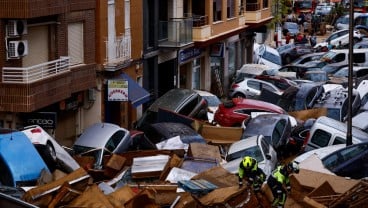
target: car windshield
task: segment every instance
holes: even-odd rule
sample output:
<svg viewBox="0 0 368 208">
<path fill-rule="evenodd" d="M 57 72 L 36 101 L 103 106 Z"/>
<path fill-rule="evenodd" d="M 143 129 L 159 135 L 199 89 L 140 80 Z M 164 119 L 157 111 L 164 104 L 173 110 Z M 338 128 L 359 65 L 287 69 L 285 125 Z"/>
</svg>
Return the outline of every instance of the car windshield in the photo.
<svg viewBox="0 0 368 208">
<path fill-rule="evenodd" d="M 335 72 L 333 76 L 336 77 L 348 77 L 349 70 L 347 69 L 349 68 L 343 68 L 341 69 L 336 72 Z"/>
<path fill-rule="evenodd" d="M 368 148 L 368 144 L 363 144 L 365 145 L 356 145 L 348 147 L 337 152 L 333 153 L 326 157 L 322 159 L 322 162 L 325 167 L 330 170 L 333 171 L 333 169 L 340 165 L 341 164 L 359 155 L 364 152 Z"/>
<path fill-rule="evenodd" d="M 259 162 L 262 162 L 264 159 L 261 150 L 258 145 L 256 146 L 255 146 L 245 149 L 244 150 L 233 153 L 227 156 L 226 159 L 227 161 L 231 161 L 235 159 L 244 157 L 245 156 L 250 156 L 254 158 Z"/>
<path fill-rule="evenodd" d="M 280 65 L 282 65 L 282 62 L 281 57 L 274 54 L 270 52 L 266 51 L 265 51 L 262 56 L 262 58 L 267 60 L 273 63 Z"/>
<path fill-rule="evenodd" d="M 88 158 L 89 158 L 93 161 L 94 169 L 101 169 L 102 167 L 102 154 L 105 155 L 109 155 L 113 154 L 106 149 L 98 148 L 87 147 L 78 145 L 74 145 L 72 149 L 73 149 L 73 154 L 82 156 L 87 159 Z"/>
</svg>

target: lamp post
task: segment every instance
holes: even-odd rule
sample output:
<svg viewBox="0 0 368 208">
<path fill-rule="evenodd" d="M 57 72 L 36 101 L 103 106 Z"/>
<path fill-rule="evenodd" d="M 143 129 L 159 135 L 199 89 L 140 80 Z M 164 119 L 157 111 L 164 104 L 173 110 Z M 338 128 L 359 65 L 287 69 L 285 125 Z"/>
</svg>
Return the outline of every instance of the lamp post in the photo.
<svg viewBox="0 0 368 208">
<path fill-rule="evenodd" d="M 353 94 L 352 96 L 353 90 L 353 78 L 352 80 L 353 72 L 353 53 L 354 33 L 353 35 L 354 29 L 354 9 L 353 4 L 354 6 L 354 0 L 348 0 L 350 1 L 349 14 L 349 44 L 349 60 L 348 87 L 348 105 L 347 122 L 347 126 L 346 145 L 348 146 L 352 144 L 352 100 Z"/>
</svg>

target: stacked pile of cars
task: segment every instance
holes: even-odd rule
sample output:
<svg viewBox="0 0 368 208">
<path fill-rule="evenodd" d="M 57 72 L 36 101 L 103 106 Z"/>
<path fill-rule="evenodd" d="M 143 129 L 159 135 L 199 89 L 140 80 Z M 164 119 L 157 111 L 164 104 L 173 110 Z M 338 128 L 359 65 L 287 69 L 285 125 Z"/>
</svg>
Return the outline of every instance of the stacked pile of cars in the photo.
<svg viewBox="0 0 368 208">
<path fill-rule="evenodd" d="M 19 131 L 1 130 L 0 135 L 0 167 L 4 173 L 0 175 L 0 185 L 13 187 L 35 185 L 43 173 L 50 173 L 56 170 L 61 170 L 66 173 L 71 173 L 81 168 L 89 172 L 95 183 L 110 179 L 127 170 L 121 168 L 135 165 L 136 169 L 128 174 L 155 174 L 159 172 L 151 166 L 157 163 L 164 166 L 168 163 L 176 163 L 188 172 L 184 173 L 190 175 L 215 167 L 221 167 L 233 174 L 237 174 L 239 162 L 245 155 L 255 157 L 261 167 L 268 176 L 282 161 L 302 155 L 294 160 L 301 164 L 310 155 L 321 152 L 331 147 L 332 153 L 319 156 L 328 173 L 357 179 L 368 177 L 366 157 L 367 153 L 368 131 L 367 119 L 368 81 L 366 81 L 368 53 L 363 49 L 354 49 L 354 88 L 350 106 L 347 85 L 347 69 L 348 52 L 344 49 L 335 49 L 325 53 L 299 52 L 291 59 L 287 59 L 287 64 L 281 63 L 287 58 L 268 46 L 255 45 L 255 63 L 245 65 L 237 71 L 226 98 L 220 98 L 208 91 L 176 88 L 170 90 L 154 101 L 137 121 L 131 131 L 115 124 L 102 122 L 94 124 L 85 129 L 71 147 L 60 146 L 55 138 L 40 126 L 27 126 Z M 190 148 L 191 144 L 214 145 L 216 154 L 213 158 L 194 157 Z M 353 146 L 344 147 L 340 144 L 346 144 L 348 135 L 346 122 L 349 106 L 353 115 L 352 140 Z M 152 157 L 141 163 L 155 170 L 143 169 L 141 173 L 142 166 L 132 163 L 146 159 L 146 154 Z M 171 156 L 175 154 L 182 158 L 181 162 L 168 161 L 167 153 Z M 203 135 L 203 128 L 211 129 L 224 135 L 209 134 Z M 218 137 L 230 137 L 228 141 L 212 144 Z M 20 161 L 28 164 L 31 158 L 33 167 L 19 167 Z M 21 153 L 10 151 L 14 147 L 25 151 Z M 299 46 L 293 45 L 294 50 L 298 50 Z M 152 156 L 149 151 L 157 153 Z M 233 132 L 227 136 L 225 132 Z"/>
</svg>

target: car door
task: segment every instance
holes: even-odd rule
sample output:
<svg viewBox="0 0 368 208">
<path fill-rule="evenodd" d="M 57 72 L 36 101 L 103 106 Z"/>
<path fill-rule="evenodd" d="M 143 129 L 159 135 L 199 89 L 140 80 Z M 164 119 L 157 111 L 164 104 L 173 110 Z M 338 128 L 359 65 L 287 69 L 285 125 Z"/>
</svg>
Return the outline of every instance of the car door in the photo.
<svg viewBox="0 0 368 208">
<path fill-rule="evenodd" d="M 276 166 L 278 162 L 277 154 L 273 147 L 263 136 L 259 136 L 257 142 L 262 151 L 263 157 L 266 158 L 265 162 L 265 166 L 263 170 L 264 170 L 265 174 L 269 176 L 276 167 Z M 268 157 L 270 159 L 267 159 Z"/>
<path fill-rule="evenodd" d="M 249 98 L 255 99 L 260 95 L 261 91 L 261 83 L 259 81 L 253 80 L 248 80 L 247 82 L 246 93 L 246 97 Z"/>
</svg>

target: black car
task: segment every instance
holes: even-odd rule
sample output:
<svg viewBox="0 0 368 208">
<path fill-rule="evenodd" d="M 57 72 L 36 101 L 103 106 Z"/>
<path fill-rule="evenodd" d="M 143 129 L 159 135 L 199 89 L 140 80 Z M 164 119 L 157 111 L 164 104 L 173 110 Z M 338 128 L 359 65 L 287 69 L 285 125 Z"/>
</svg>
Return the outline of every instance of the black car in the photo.
<svg viewBox="0 0 368 208">
<path fill-rule="evenodd" d="M 193 90 L 187 89 L 178 88 L 174 88 L 167 92 L 152 103 L 148 109 L 144 113 L 140 119 L 135 123 L 135 129 L 144 131 L 145 126 L 149 124 L 156 123 L 157 121 L 157 116 L 159 109 L 162 109 L 170 111 L 186 116 L 193 118 L 197 118 L 203 120 L 207 120 L 207 109 L 208 105 L 205 99 L 199 95 L 199 93 Z"/>
<path fill-rule="evenodd" d="M 363 178 L 368 177 L 368 143 L 367 142 L 361 143 L 351 145 L 344 148 L 336 151 L 323 158 L 322 161 L 323 165 L 332 172 L 339 176 L 352 178 L 353 179 L 359 179 Z"/>
</svg>

